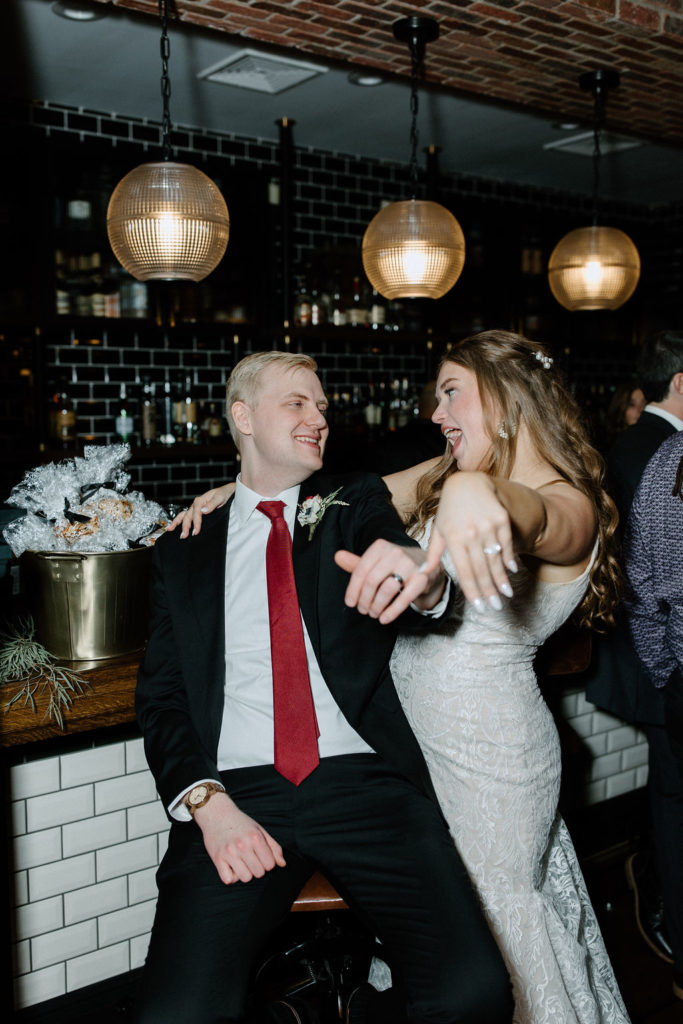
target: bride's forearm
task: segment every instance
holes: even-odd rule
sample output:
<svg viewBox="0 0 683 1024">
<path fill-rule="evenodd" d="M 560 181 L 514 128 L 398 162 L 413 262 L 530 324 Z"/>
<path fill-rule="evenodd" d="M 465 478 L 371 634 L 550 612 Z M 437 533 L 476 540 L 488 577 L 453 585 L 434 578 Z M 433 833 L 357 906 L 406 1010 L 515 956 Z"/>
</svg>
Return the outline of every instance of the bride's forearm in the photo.
<svg viewBox="0 0 683 1024">
<path fill-rule="evenodd" d="M 406 520 L 415 506 L 418 481 L 439 463 L 441 457 L 435 457 L 393 474 L 385 475 L 383 479 L 392 496 L 392 501 L 402 519 Z"/>
</svg>

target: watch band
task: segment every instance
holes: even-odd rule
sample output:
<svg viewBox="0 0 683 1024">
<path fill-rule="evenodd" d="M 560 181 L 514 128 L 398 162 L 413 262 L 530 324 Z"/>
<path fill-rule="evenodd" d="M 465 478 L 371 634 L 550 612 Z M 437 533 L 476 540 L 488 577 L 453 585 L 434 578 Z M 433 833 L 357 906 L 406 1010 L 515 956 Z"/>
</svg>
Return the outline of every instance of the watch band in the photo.
<svg viewBox="0 0 683 1024">
<path fill-rule="evenodd" d="M 205 782 L 193 787 L 183 798 L 183 803 L 193 818 L 196 810 L 204 806 L 215 793 L 225 792 L 224 787 L 214 782 Z"/>
</svg>

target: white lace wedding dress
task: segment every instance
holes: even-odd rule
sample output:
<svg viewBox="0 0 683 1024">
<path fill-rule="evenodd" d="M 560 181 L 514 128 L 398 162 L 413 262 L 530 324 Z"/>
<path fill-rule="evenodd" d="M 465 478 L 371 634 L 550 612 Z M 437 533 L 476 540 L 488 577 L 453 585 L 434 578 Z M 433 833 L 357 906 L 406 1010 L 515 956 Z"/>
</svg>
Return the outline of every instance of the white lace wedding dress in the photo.
<svg viewBox="0 0 683 1024">
<path fill-rule="evenodd" d="M 474 883 L 512 978 L 515 1003 L 514 1024 L 621 1024 L 628 1019 L 566 826 L 557 812 L 561 767 L 560 745 L 555 725 L 538 687 L 532 663 L 538 647 L 568 618 L 586 590 L 589 569 L 569 583 L 538 582 L 523 566 L 511 579 L 514 595 L 499 613 L 491 608 L 480 614 L 460 597 L 454 614 L 434 634 L 399 637 L 392 660 L 392 670 L 400 699 L 424 753 L 442 807 L 458 849 Z M 452 563 L 446 556 L 444 566 L 454 576 Z"/>
</svg>

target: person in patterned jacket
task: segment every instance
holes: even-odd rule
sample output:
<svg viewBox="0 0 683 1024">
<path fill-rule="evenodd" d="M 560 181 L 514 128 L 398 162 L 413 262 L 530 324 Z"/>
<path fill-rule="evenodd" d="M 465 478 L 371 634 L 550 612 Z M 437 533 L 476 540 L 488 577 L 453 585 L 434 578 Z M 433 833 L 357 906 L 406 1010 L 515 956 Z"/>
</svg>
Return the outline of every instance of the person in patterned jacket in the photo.
<svg viewBox="0 0 683 1024">
<path fill-rule="evenodd" d="M 668 800 L 675 809 L 683 804 L 683 431 L 670 436 L 658 449 L 646 467 L 632 505 L 625 537 L 625 550 L 628 585 L 625 603 L 635 650 L 655 686 L 663 692 L 665 711 L 665 727 L 670 749 L 669 778 L 677 778 L 677 788 L 669 791 Z M 668 890 L 664 894 L 665 921 L 674 957 L 674 994 L 683 1000 L 683 834 L 678 813 L 679 827 L 668 831 L 669 842 L 658 854 L 667 860 L 666 870 L 659 873 L 668 879 Z"/>
</svg>

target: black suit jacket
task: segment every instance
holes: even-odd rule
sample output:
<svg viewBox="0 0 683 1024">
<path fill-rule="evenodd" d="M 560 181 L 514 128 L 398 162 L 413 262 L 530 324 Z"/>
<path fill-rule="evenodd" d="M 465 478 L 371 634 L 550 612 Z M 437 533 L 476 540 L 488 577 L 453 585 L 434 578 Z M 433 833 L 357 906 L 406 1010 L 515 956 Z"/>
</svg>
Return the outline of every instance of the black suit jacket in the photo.
<svg viewBox="0 0 683 1024">
<path fill-rule="evenodd" d="M 217 778 L 216 758 L 223 709 L 225 632 L 224 593 L 229 504 L 203 520 L 201 534 L 181 541 L 177 532 L 163 536 L 155 547 L 151 595 L 150 638 L 138 679 L 136 706 L 148 761 L 165 807 L 200 778 Z M 296 525 L 293 538 L 293 561 L 300 607 L 323 676 L 346 719 L 388 763 L 433 797 L 433 790 L 424 759 L 400 705 L 388 667 L 396 630 L 345 606 L 343 599 L 349 576 L 334 563 L 334 554 L 340 547 L 360 554 L 378 537 L 406 545 L 415 544 L 405 534 L 382 480 L 369 474 L 332 478 L 317 474 L 301 485 L 300 497 L 318 493 L 324 497 L 342 486 L 338 499 L 348 502 L 347 506 L 330 505 L 309 541 L 307 528 Z"/>
<path fill-rule="evenodd" d="M 586 697 L 594 704 L 630 722 L 659 725 L 664 725 L 664 711 L 661 693 L 656 690 L 639 661 L 633 648 L 624 609 L 619 608 L 616 628 L 605 637 L 601 637 L 593 644 L 593 660 L 586 678 Z M 652 456 L 667 437 L 675 433 L 675 427 L 663 417 L 644 411 L 636 423 L 620 434 L 607 456 L 609 488 L 619 511 L 621 529 L 625 527 L 634 495 L 646 466 Z"/>
<path fill-rule="evenodd" d="M 611 493 L 619 511 L 622 530 L 626 523 L 634 495 L 646 466 L 652 456 L 666 438 L 676 432 L 674 426 L 661 416 L 645 411 L 641 415 L 638 421 L 619 435 L 607 456 L 607 462 Z"/>
</svg>

